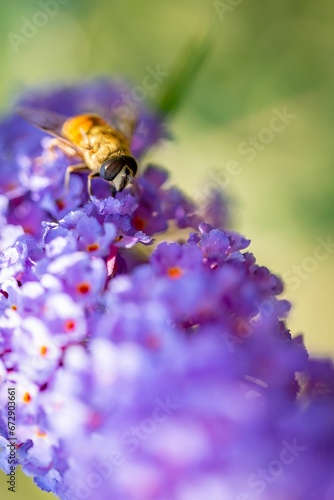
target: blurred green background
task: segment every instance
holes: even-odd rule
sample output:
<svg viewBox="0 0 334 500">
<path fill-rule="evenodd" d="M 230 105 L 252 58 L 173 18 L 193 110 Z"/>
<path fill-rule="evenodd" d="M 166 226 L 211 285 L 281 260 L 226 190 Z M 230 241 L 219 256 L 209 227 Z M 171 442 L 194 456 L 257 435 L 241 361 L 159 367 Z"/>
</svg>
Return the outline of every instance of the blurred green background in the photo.
<svg viewBox="0 0 334 500">
<path fill-rule="evenodd" d="M 166 2 L 151 0 L 91 0 L 58 0 L 55 16 L 49 15 L 46 24 L 34 31 L 24 31 L 28 20 L 43 24 L 43 19 L 37 13 L 49 0 L 32 1 L 16 0 L 3 6 L 0 21 L 1 45 L 0 107 L 4 113 L 21 90 L 29 86 L 74 82 L 100 75 L 129 77 L 135 86 L 143 86 L 148 66 L 168 73 L 155 89 L 146 90 L 148 101 L 154 101 L 170 80 L 175 62 L 188 43 L 204 33 L 212 22 L 216 25 L 217 33 L 209 59 L 171 123 L 175 141 L 162 144 L 146 158 L 169 168 L 174 182 L 182 185 L 189 194 L 202 200 L 210 186 L 224 186 L 232 202 L 233 226 L 252 240 L 251 249 L 261 263 L 286 278 L 286 295 L 294 304 L 289 323 L 293 333 L 304 332 L 308 348 L 315 354 L 334 354 L 332 335 L 334 249 L 330 247 L 317 254 L 318 239 L 334 238 L 334 182 L 332 129 L 334 124 L 333 101 L 333 4 L 304 0 L 170 0 Z M 51 494 L 43 494 L 27 479 L 19 476 L 15 498 L 19 500 L 51 498 Z M 4 477 L 0 476 L 1 500 L 13 498 L 4 485 Z M 273 117 L 286 109 L 290 117 L 279 124 Z"/>
</svg>

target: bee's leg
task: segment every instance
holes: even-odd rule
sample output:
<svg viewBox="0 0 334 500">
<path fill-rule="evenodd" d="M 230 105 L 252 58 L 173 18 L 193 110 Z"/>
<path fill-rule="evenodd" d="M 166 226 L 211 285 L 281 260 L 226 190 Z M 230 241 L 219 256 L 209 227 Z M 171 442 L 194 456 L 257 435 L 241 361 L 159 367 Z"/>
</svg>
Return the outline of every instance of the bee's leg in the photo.
<svg viewBox="0 0 334 500">
<path fill-rule="evenodd" d="M 115 197 L 115 196 L 117 192 L 117 190 L 115 186 L 111 183 L 110 185 L 111 189 L 111 196 L 114 197 Z"/>
<path fill-rule="evenodd" d="M 53 138 L 48 141 L 48 142 L 46 146 L 47 153 L 49 156 L 50 161 L 54 161 L 57 157 L 56 150 L 59 149 L 65 153 L 68 157 L 78 156 L 78 152 L 74 149 L 69 146 L 70 145 L 65 144 L 58 139 L 57 138 Z"/>
<path fill-rule="evenodd" d="M 82 139 L 83 138 L 85 143 L 84 148 L 88 150 L 92 148 L 92 146 L 90 142 L 89 137 L 86 132 L 83 128 L 80 128 L 80 131 L 82 135 Z"/>
<path fill-rule="evenodd" d="M 87 187 L 90 198 L 92 195 L 91 187 L 92 188 L 91 182 L 94 177 L 99 177 L 100 175 L 99 171 L 95 171 L 97 172 L 91 172 L 88 176 L 87 183 Z"/>
<path fill-rule="evenodd" d="M 85 163 L 79 163 L 79 164 L 67 167 L 65 174 L 65 178 L 64 183 L 65 188 L 68 192 L 69 187 L 70 175 L 74 172 L 86 172 L 90 171 L 90 170 Z"/>
<path fill-rule="evenodd" d="M 36 164 L 38 165 L 42 165 L 46 162 L 52 162 L 56 160 L 57 159 L 57 155 L 56 151 L 59 147 L 59 141 L 55 138 L 48 140 L 48 142 L 45 148 L 40 156 L 36 158 Z"/>
</svg>

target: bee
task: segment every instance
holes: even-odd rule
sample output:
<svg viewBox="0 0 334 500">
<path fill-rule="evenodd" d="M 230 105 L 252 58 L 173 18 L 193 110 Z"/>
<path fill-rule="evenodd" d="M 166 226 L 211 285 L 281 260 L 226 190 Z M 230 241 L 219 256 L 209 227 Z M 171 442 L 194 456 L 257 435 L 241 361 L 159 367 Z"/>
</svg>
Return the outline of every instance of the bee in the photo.
<svg viewBox="0 0 334 500">
<path fill-rule="evenodd" d="M 50 111 L 31 107 L 20 107 L 17 112 L 20 116 L 29 122 L 52 136 L 49 146 L 50 150 L 57 147 L 64 151 L 66 155 L 79 157 L 82 161 L 77 164 L 67 167 L 65 178 L 65 187 L 68 188 L 71 172 L 89 172 L 87 189 L 91 197 L 92 189 L 91 183 L 93 178 L 100 177 L 109 183 L 113 194 L 124 189 L 137 173 L 138 167 L 137 162 L 130 152 L 130 146 L 136 123 L 135 118 L 126 123 L 123 119 L 123 124 L 128 125 L 128 130 L 123 132 L 115 128 L 99 116 L 94 114 L 85 114 L 73 116 L 68 118 Z"/>
</svg>

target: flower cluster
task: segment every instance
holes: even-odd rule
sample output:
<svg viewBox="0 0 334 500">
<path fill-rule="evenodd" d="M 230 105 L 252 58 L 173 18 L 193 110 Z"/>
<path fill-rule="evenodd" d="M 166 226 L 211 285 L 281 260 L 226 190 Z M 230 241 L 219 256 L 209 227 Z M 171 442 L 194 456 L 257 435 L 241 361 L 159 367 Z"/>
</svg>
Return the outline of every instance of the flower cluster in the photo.
<svg viewBox="0 0 334 500">
<path fill-rule="evenodd" d="M 8 388 L 16 387 L 16 454 L 23 471 L 34 478 L 37 485 L 64 500 L 96 498 L 100 500 L 251 500 L 259 497 L 272 500 L 331 500 L 334 496 L 333 462 L 334 458 L 334 370 L 330 360 L 310 360 L 301 337 L 292 337 L 284 324 L 291 305 L 280 297 L 284 287 L 280 279 L 258 263 L 248 250 L 249 240 L 225 228 L 225 204 L 216 193 L 206 208 L 199 208 L 178 189 L 166 186 L 167 172 L 153 165 L 141 166 L 142 173 L 125 191 L 109 197 L 102 180 L 97 195 L 89 199 L 83 178 L 77 174 L 72 175 L 68 193 L 64 188 L 64 174 L 70 160 L 61 152 L 49 157 L 46 136 L 13 114 L 0 123 L 0 153 L 3 172 L 0 182 L 1 233 L 0 282 L 0 467 L 8 474 L 8 435 L 6 407 Z M 126 91 L 125 86 L 104 82 L 24 96 L 22 103 L 71 115 L 91 110 L 111 120 L 111 112 Z M 159 116 L 140 108 L 138 130 L 131 145 L 137 158 L 166 134 Z"/>
</svg>

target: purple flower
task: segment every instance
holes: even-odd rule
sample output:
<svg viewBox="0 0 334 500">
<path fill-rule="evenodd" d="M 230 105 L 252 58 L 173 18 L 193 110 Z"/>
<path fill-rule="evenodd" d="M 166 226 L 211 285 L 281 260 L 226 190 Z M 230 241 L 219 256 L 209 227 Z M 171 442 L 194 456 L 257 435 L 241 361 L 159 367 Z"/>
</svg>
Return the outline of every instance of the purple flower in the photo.
<svg viewBox="0 0 334 500">
<path fill-rule="evenodd" d="M 262 494 L 262 498 L 294 500 L 331 499 L 334 494 L 332 471 L 334 452 L 334 370 L 332 361 L 310 359 L 301 336 L 293 337 L 286 325 L 291 303 L 280 298 L 284 283 L 246 251 L 250 241 L 227 228 L 226 199 L 219 193 L 214 193 L 201 208 L 175 187 L 166 187 L 167 171 L 149 164 L 126 189 L 112 197 L 106 190 L 106 184 L 97 180 L 95 195 L 88 199 L 85 179 L 73 174 L 67 193 L 62 179 L 70 160 L 61 152 L 51 157 L 47 147 L 48 138 L 15 115 L 6 117 L 0 125 L 0 154 L 4 171 L 0 187 L 0 402 L 0 467 L 8 473 L 8 388 L 16 388 L 16 414 L 17 460 L 26 474 L 34 477 L 36 485 L 64 500 L 81 500 L 91 498 L 125 500 L 195 500 L 250 499 Z M 71 116 L 84 112 L 96 112 L 111 122 L 116 120 L 113 110 L 124 107 L 129 91 L 125 85 L 105 81 L 27 94 L 20 102 Z M 164 124 L 157 115 L 140 106 L 138 128 L 132 143 L 133 154 L 138 158 L 165 134 Z M 182 229 L 173 242 L 171 229 Z"/>
<path fill-rule="evenodd" d="M 10 277 L 14 277 L 19 278 L 25 267 L 27 256 L 27 244 L 23 241 L 17 240 L 14 244 L 1 253 L 0 258 L 0 280 L 1 282 L 5 280 Z"/>
<path fill-rule="evenodd" d="M 37 276 L 42 279 L 44 274 L 51 275 L 59 280 L 61 283 L 62 290 L 77 301 L 85 303 L 90 302 L 94 302 L 102 291 L 104 287 L 107 275 L 106 269 L 103 261 L 98 258 L 93 258 L 84 252 L 74 252 L 61 255 L 49 262 L 47 259 L 40 261 L 36 267 Z"/>
</svg>

